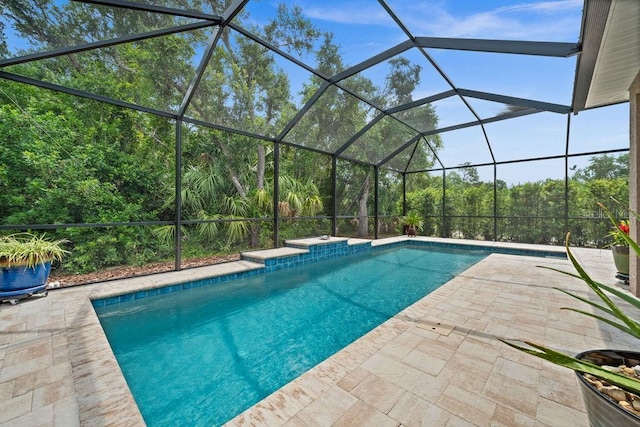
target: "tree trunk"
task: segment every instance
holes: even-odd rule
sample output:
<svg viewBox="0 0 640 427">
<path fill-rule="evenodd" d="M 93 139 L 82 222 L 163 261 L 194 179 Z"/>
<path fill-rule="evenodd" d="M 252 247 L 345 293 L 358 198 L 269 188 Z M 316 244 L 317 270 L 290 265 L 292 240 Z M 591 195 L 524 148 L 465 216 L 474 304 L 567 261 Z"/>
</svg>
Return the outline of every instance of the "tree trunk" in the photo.
<svg viewBox="0 0 640 427">
<path fill-rule="evenodd" d="M 257 189 L 261 191 L 264 187 L 264 180 L 266 165 L 266 155 L 265 148 L 262 144 L 258 144 L 258 148 L 257 171 Z"/>
<path fill-rule="evenodd" d="M 363 188 L 358 204 L 359 209 L 358 218 L 359 219 L 358 226 L 358 237 L 364 238 L 368 237 L 368 218 L 367 203 L 369 195 L 370 180 L 369 175 L 367 175 L 364 183 Z"/>
<path fill-rule="evenodd" d="M 258 144 L 258 157 L 257 161 L 256 182 L 257 189 L 260 190 L 264 189 L 264 181 L 266 165 L 266 153 L 265 148 L 262 144 Z M 254 222 L 250 227 L 250 244 L 251 248 L 255 248 L 259 246 L 259 242 L 260 222 Z"/>
</svg>

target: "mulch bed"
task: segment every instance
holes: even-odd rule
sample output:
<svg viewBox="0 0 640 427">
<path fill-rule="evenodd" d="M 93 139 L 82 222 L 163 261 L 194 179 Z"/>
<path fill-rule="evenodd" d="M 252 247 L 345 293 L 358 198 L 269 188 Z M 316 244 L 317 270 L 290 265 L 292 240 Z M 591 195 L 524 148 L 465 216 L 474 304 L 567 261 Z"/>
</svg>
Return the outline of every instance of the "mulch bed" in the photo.
<svg viewBox="0 0 640 427">
<path fill-rule="evenodd" d="M 49 279 L 49 283 L 59 282 L 59 287 L 67 287 L 107 281 L 159 273 L 173 271 L 175 266 L 174 262 L 151 263 L 143 266 L 127 266 L 115 267 L 91 273 L 72 275 L 66 275 L 53 271 Z M 182 269 L 217 264 L 225 262 L 236 261 L 240 259 L 240 254 L 234 254 L 230 255 L 219 255 L 183 260 L 181 264 Z"/>
</svg>

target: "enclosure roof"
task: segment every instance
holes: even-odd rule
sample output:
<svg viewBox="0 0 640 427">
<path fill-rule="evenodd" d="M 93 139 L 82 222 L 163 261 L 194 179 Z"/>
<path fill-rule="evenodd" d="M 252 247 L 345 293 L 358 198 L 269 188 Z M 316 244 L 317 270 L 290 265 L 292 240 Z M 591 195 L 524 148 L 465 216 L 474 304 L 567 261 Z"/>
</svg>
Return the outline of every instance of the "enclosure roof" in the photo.
<svg viewBox="0 0 640 427">
<path fill-rule="evenodd" d="M 249 1 L 143 0 L 59 0 L 48 2 L 26 0 L 25 10 L 5 8 L 0 20 L 9 47 L 0 59 L 0 78 L 25 83 L 117 105 L 198 126 L 224 130 L 246 137 L 295 146 L 360 163 L 406 172 L 455 167 L 461 164 L 490 165 L 515 158 L 503 152 L 506 147 L 519 152 L 534 144 L 501 123 L 511 118 L 528 124 L 524 117 L 541 114 L 547 127 L 564 128 L 562 117 L 572 112 L 627 100 L 630 77 L 639 70 L 640 2 L 633 0 L 585 0 L 580 30 L 580 13 L 558 17 L 558 26 L 565 26 L 563 36 L 550 35 L 538 29 L 535 20 L 518 33 L 503 30 L 499 14 L 517 14 L 524 10 L 547 13 L 576 7 L 575 1 L 503 1 L 498 9 L 486 2 L 474 2 L 469 11 L 443 11 L 443 2 L 406 2 L 399 0 L 346 0 L 342 2 L 307 0 L 293 6 L 284 1 L 282 10 L 270 2 Z M 124 87 L 107 87 L 85 77 L 97 71 L 83 67 L 84 62 L 103 61 L 103 71 L 120 74 Z M 564 136 L 559 136 L 546 152 L 538 143 L 536 157 L 566 154 Z M 469 37 L 479 18 L 496 25 L 491 37 Z M 150 69 L 160 74 L 142 89 L 130 83 Z M 47 63 L 60 72 L 43 73 L 29 64 Z M 156 97 L 140 96 L 142 91 L 156 90 Z M 510 133 L 514 137 L 500 143 L 498 135 Z M 95 22 L 83 25 L 79 18 L 88 16 Z M 127 49 L 138 51 L 138 57 L 131 58 Z M 172 46 L 181 43 L 182 49 L 173 52 Z M 144 58 L 145 64 L 126 64 Z M 440 18 L 439 27 L 430 22 Z M 551 76 L 537 71 L 543 67 Z M 507 88 L 506 81 L 517 81 Z"/>
</svg>

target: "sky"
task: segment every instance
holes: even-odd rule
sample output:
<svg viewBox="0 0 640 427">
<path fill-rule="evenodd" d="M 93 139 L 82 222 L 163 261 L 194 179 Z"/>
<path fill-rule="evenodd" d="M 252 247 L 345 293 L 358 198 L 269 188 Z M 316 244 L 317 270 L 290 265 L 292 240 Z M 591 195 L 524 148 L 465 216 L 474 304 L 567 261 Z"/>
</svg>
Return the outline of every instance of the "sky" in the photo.
<svg viewBox="0 0 640 427">
<path fill-rule="evenodd" d="M 582 0 L 515 1 L 503 0 L 482 1 L 474 0 L 387 0 L 388 5 L 411 33 L 416 36 L 564 42 L 578 42 L 583 4 Z M 432 49 L 425 49 L 456 87 L 570 106 L 577 57 L 556 58 Z M 345 63 L 351 66 L 407 40 L 407 36 L 391 18 L 377 0 L 297 0 L 302 12 L 319 30 L 333 33 Z M 488 124 L 485 128 L 496 162 L 565 154 L 567 116 L 551 113 L 540 113 L 525 117 Z M 629 148 L 629 110 L 628 103 L 584 112 L 571 116 L 570 153 Z M 492 158 L 480 126 L 441 134 L 445 146 L 438 154 L 444 165 L 448 167 L 467 162 L 476 163 L 492 162 Z M 564 177 L 564 161 L 556 160 L 528 164 L 522 163 L 498 167 L 498 178 L 512 183 Z M 449 90 L 450 86 L 416 48 L 401 54 L 422 67 L 420 84 L 413 93 L 414 100 Z M 433 103 L 441 127 L 472 121 L 474 117 L 457 96 Z M 275 16 L 278 2 L 270 0 L 250 0 L 245 8 L 249 15 L 249 25 L 263 25 Z M 295 101 L 300 104 L 299 92 L 310 74 L 281 57 L 277 64 L 289 74 Z M 505 109 L 503 104 L 467 98 L 471 105 L 482 118 L 490 117 Z M 379 86 L 383 87 L 388 64 L 384 62 L 361 73 Z M 479 169 L 480 179 L 493 180 L 493 167 Z M 588 164 L 588 157 L 571 158 L 571 163 L 581 168 Z M 24 47 L 25 40 L 9 39 L 10 48 Z M 314 66 L 314 57 L 299 57 Z M 56 0 L 57 5 L 67 0 Z"/>
<path fill-rule="evenodd" d="M 583 0 L 531 1 L 509 1 L 445 0 L 423 1 L 388 0 L 388 5 L 414 36 L 562 42 L 579 42 Z M 570 106 L 577 57 L 561 58 L 426 49 L 456 87 Z M 298 0 L 304 15 L 322 30 L 334 33 L 334 41 L 340 45 L 344 60 L 349 65 L 353 65 L 408 39 L 377 1 L 351 0 L 337 2 Z M 485 125 L 496 162 L 564 154 L 566 149 L 567 116 L 553 113 L 540 113 L 520 118 Z M 571 116 L 569 152 L 574 153 L 629 148 L 628 103 L 584 112 Z M 491 162 L 492 158 L 480 126 L 441 134 L 445 147 L 439 154 L 446 167 L 467 162 L 476 163 Z M 498 178 L 513 184 L 525 181 L 564 177 L 564 159 L 498 166 Z M 416 49 L 402 54 L 422 66 L 422 82 L 413 95 L 414 100 L 450 89 L 448 85 Z M 474 120 L 473 116 L 456 96 L 434 103 L 442 127 Z M 249 2 L 247 7 L 251 17 L 258 24 L 274 14 L 276 2 Z M 505 105 L 467 98 L 480 117 L 491 117 L 504 109 Z M 383 85 L 387 67 L 382 64 L 362 73 L 379 85 Z M 586 167 L 589 157 L 572 157 L 569 166 Z M 480 179 L 493 180 L 493 167 L 479 168 Z M 301 58 L 312 63 L 314 58 Z"/>
</svg>

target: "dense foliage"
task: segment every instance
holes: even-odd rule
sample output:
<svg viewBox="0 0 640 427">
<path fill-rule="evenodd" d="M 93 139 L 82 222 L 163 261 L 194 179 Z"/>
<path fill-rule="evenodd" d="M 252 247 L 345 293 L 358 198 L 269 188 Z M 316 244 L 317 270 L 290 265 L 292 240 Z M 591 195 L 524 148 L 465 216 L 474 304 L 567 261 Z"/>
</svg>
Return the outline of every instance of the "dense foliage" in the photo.
<svg viewBox="0 0 640 427">
<path fill-rule="evenodd" d="M 442 177 L 419 176 L 410 184 L 407 196 L 408 210 L 415 210 L 425 216 L 425 234 L 472 239 L 508 241 L 545 244 L 562 244 L 566 231 L 565 216 L 568 220 L 568 228 L 573 234 L 572 243 L 576 245 L 600 247 L 606 244 L 610 225 L 605 214 L 595 205 L 598 200 L 609 201 L 612 197 L 618 201 L 615 213 L 621 219 L 628 217 L 628 154 L 592 156 L 587 167 L 574 170 L 568 181 L 568 199 L 565 208 L 565 179 L 552 179 L 508 185 L 501 181 L 496 182 L 495 197 L 497 228 L 494 236 L 494 186 L 492 182 L 481 182 L 473 167 L 447 173 L 446 181 L 445 219 L 442 210 Z"/>
<path fill-rule="evenodd" d="M 0 79 L 0 224 L 36 229 L 38 224 L 63 224 L 47 233 L 71 241 L 62 269 L 71 273 L 172 259 L 174 251 L 176 194 L 182 198 L 182 257 L 191 257 L 272 246 L 275 209 L 280 215 L 280 239 L 330 234 L 333 201 L 330 156 L 288 146 L 289 141 L 318 150 L 332 151 L 342 146 L 381 110 L 413 101 L 411 95 L 420 83 L 421 68 L 401 56 L 389 60 L 383 88 L 359 73 L 347 78 L 339 88 L 310 73 L 299 93 L 292 93 L 290 77 L 275 55 L 238 32 L 224 30 L 189 104 L 181 105 L 199 65 L 197 59 L 211 37 L 210 30 L 196 30 L 6 67 L 6 71 L 174 114 L 184 106 L 184 117 L 248 132 L 242 135 L 193 124 L 182 124 L 181 188 L 175 189 L 176 120 Z M 564 233 L 565 181 L 551 180 L 509 186 L 500 181 L 496 188 L 498 227 L 494 235 L 494 184 L 480 181 L 473 167 L 447 173 L 444 208 L 442 176 L 410 175 L 407 188 L 408 209 L 424 217 L 424 235 L 560 244 Z M 4 15 L 30 46 L 18 54 L 68 46 L 184 24 L 185 18 L 122 11 L 116 8 L 71 2 L 62 6 L 51 0 L 7 0 Z M 339 159 L 336 167 L 339 235 L 373 236 L 375 170 L 356 161 L 375 162 L 384 160 L 384 144 L 399 148 L 414 136 L 408 127 L 389 117 L 384 117 L 342 153 L 356 162 Z M 615 196 L 624 201 L 627 197 L 627 155 L 594 157 L 589 167 L 574 172 L 569 184 L 569 215 L 575 243 L 597 245 L 607 232 L 596 222 L 584 220 L 594 216 L 594 202 Z M 297 7 L 282 4 L 272 21 L 258 29 L 247 15 L 243 20 L 251 31 L 288 53 L 314 57 L 319 73 L 330 77 L 348 68 L 331 34 L 318 32 Z M 398 217 L 403 215 L 401 175 L 381 167 L 379 193 L 380 235 L 392 235 L 399 231 Z M 397 117 L 428 129 L 437 128 L 438 115 L 430 103 L 399 112 Z M 280 134 L 301 106 L 322 91 L 319 99 L 277 145 L 267 140 Z M 434 165 L 433 152 L 418 144 L 411 161 L 427 169 Z M 0 20 L 0 58 L 9 56 L 5 24 Z M 273 205 L 276 149 L 279 160 L 278 203 Z M 442 144 L 438 136 L 429 136 L 429 143 L 436 153 Z M 207 9 L 222 11 L 224 2 L 210 0 Z M 372 99 L 375 106 L 360 102 L 354 94 Z M 253 138 L 249 134 L 264 135 L 266 139 Z"/>
</svg>

